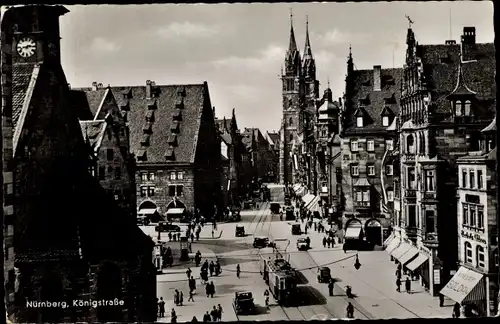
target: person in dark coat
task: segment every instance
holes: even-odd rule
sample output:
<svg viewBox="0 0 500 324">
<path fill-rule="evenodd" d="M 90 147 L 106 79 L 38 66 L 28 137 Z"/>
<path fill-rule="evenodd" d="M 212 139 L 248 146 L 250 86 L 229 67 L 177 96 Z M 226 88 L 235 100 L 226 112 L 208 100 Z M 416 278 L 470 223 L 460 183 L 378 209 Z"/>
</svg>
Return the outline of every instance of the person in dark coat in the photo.
<svg viewBox="0 0 500 324">
<path fill-rule="evenodd" d="M 168 236 L 169 241 L 172 241 L 172 233 L 170 232 L 169 231 Z"/>
<path fill-rule="evenodd" d="M 461 310 L 461 306 L 458 302 L 454 304 L 453 309 L 453 318 L 460 318 Z"/>
<path fill-rule="evenodd" d="M 165 315 L 165 303 L 162 296 L 161 298 L 160 296 L 159 307 L 159 314 L 160 316 L 158 317 L 164 317 Z"/>
<path fill-rule="evenodd" d="M 193 322 L 198 322 L 197 318 L 195 317 L 197 316 L 193 316 L 192 320 L 190 321 Z"/>
<path fill-rule="evenodd" d="M 194 294 L 193 290 L 191 290 L 190 289 L 189 294 L 188 303 L 189 301 L 194 302 Z"/>
<path fill-rule="evenodd" d="M 211 322 L 211 317 L 208 311 L 204 314 L 203 318 L 203 322 Z"/>
<path fill-rule="evenodd" d="M 406 291 L 409 295 L 411 291 L 411 282 L 409 277 L 407 277 L 405 283 L 405 284 Z"/>
<path fill-rule="evenodd" d="M 324 248 L 326 248 L 327 242 L 328 241 L 326 237 L 323 237 L 322 243 L 323 243 Z"/>
<path fill-rule="evenodd" d="M 202 268 L 206 270 L 208 270 L 209 266 L 208 260 L 204 260 L 206 261 L 204 262 Z"/>
<path fill-rule="evenodd" d="M 171 314 L 171 323 L 177 323 L 177 316 L 175 311 L 172 307 Z"/>
<path fill-rule="evenodd" d="M 439 307 L 443 307 L 444 305 L 444 296 L 443 294 L 439 294 Z"/>
<path fill-rule="evenodd" d="M 215 266 L 212 260 L 209 265 L 209 268 L 210 276 L 213 276 L 215 268 Z"/>
<path fill-rule="evenodd" d="M 180 291 L 179 296 L 179 306 L 183 306 L 183 293 L 184 292 Z"/>
<path fill-rule="evenodd" d="M 396 291 L 399 292 L 400 292 L 401 282 L 400 278 L 398 277 L 396 280 L 396 287 L 397 285 Z"/>
<path fill-rule="evenodd" d="M 209 285 L 210 287 L 210 297 L 213 298 L 215 293 L 215 286 L 212 280 Z"/>
<path fill-rule="evenodd" d="M 212 321 L 216 322 L 217 320 L 217 311 L 216 306 L 213 306 L 213 308 L 210 313 Z"/>
<path fill-rule="evenodd" d="M 354 318 L 354 307 L 350 301 L 346 309 L 347 317 L 348 318 Z"/>
<path fill-rule="evenodd" d="M 188 267 L 187 271 L 186 269 L 186 274 L 189 280 L 191 278 L 192 270 Z"/>
<path fill-rule="evenodd" d="M 179 291 L 176 289 L 175 288 L 174 295 L 174 303 L 177 307 L 179 304 Z"/>
<path fill-rule="evenodd" d="M 332 280 L 330 280 L 328 284 L 329 296 L 333 296 L 334 294 L 333 295 L 334 285 L 334 281 Z"/>
<path fill-rule="evenodd" d="M 220 321 L 222 320 L 222 316 L 223 310 L 221 305 L 219 303 L 217 307 L 218 315 L 218 320 Z"/>
</svg>

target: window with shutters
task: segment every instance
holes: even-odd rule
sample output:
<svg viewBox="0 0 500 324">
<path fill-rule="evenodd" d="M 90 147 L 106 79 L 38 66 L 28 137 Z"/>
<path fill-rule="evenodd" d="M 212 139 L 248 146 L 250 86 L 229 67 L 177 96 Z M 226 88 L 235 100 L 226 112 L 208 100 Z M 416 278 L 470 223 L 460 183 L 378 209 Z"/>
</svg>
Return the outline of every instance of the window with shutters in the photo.
<svg viewBox="0 0 500 324">
<path fill-rule="evenodd" d="M 155 173 L 153 172 L 149 172 L 148 175 L 148 180 L 150 181 L 154 181 L 155 179 Z"/>
<path fill-rule="evenodd" d="M 462 225 L 469 225 L 469 213 L 468 205 L 464 203 L 462 205 Z"/>
<path fill-rule="evenodd" d="M 462 170 L 462 188 L 467 188 L 467 172 L 466 170 Z"/>
<path fill-rule="evenodd" d="M 141 174 L 141 180 L 143 181 L 147 181 L 148 179 L 148 174 L 144 172 L 142 173 Z"/>
<path fill-rule="evenodd" d="M 474 189 L 476 185 L 475 176 L 475 170 L 469 170 L 469 180 L 470 188 Z"/>
</svg>

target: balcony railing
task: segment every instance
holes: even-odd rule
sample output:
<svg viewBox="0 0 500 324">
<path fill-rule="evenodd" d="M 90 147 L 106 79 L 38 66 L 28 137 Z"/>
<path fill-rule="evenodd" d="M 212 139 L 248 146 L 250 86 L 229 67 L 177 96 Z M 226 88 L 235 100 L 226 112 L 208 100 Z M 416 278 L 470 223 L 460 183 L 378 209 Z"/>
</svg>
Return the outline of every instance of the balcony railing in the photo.
<svg viewBox="0 0 500 324">
<path fill-rule="evenodd" d="M 416 198 L 416 190 L 414 189 L 406 189 L 405 192 L 405 198 Z"/>
</svg>

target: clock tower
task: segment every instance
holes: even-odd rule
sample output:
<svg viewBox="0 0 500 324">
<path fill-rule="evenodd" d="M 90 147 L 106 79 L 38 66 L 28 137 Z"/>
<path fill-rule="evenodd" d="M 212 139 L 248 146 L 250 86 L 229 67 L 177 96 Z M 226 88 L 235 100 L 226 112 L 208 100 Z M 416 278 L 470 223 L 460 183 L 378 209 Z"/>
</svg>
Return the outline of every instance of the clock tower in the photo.
<svg viewBox="0 0 500 324">
<path fill-rule="evenodd" d="M 34 5 L 17 8 L 9 12 L 11 15 L 6 15 L 6 19 L 10 20 L 12 46 L 12 64 L 30 64 L 47 63 L 60 64 L 60 44 L 59 17 L 70 11 L 62 6 Z"/>
</svg>

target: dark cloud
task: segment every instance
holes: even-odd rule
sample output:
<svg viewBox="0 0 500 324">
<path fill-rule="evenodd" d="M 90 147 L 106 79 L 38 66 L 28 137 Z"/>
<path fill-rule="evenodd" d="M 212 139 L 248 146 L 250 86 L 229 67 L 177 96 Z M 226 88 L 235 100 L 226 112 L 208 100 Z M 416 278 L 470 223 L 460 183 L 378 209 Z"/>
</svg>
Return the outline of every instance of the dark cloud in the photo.
<svg viewBox="0 0 500 324">
<path fill-rule="evenodd" d="M 69 82 L 75 87 L 88 86 L 94 81 L 115 85 L 142 84 L 147 80 L 154 80 L 158 83 L 191 83 L 208 81 L 212 100 L 219 116 L 230 115 L 232 108 L 236 108 L 240 126 L 278 129 L 281 121 L 281 83 L 279 76 L 288 42 L 290 24 L 289 7 L 293 8 L 293 18 L 299 49 L 303 49 L 306 18 L 308 14 L 313 53 L 317 59 L 318 77 L 324 90 L 328 78 L 335 98 L 342 96 L 346 69 L 345 62 L 351 44 L 356 67 L 362 69 L 378 65 L 385 67 L 402 66 L 405 54 L 405 38 L 408 25 L 405 15 L 411 16 L 416 35 L 420 43 L 442 43 L 450 37 L 449 9 L 452 9 L 451 34 L 454 39 L 459 39 L 463 26 L 476 26 L 478 42 L 492 42 L 494 37 L 492 17 L 493 8 L 489 2 L 397 2 L 385 3 L 376 3 L 226 4 L 209 5 L 68 6 L 70 12 L 61 19 L 63 65 Z"/>
</svg>

